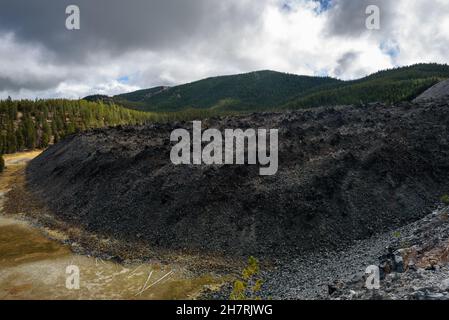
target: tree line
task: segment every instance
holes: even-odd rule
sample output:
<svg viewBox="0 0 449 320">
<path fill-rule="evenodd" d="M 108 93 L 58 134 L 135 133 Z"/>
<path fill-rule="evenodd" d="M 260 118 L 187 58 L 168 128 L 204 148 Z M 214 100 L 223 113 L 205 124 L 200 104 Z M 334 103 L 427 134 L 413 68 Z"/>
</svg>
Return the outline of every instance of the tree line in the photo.
<svg viewBox="0 0 449 320">
<path fill-rule="evenodd" d="M 322 106 L 340 105 L 363 104 L 373 102 L 396 103 L 402 101 L 411 101 L 426 90 L 443 79 L 434 77 L 426 79 L 394 80 L 373 79 L 365 82 L 352 82 L 344 86 L 331 88 L 306 95 L 283 106 L 283 109 L 297 109 Z"/>
<path fill-rule="evenodd" d="M 46 100 L 15 100 L 9 99 L 0 101 L 0 154 L 11 153 L 38 148 L 45 148 L 52 143 L 56 143 L 61 139 L 68 135 L 89 129 L 108 126 L 140 124 L 151 119 L 151 114 L 141 112 L 124 108 L 114 104 L 107 104 L 77 100 L 56 99 Z"/>
</svg>

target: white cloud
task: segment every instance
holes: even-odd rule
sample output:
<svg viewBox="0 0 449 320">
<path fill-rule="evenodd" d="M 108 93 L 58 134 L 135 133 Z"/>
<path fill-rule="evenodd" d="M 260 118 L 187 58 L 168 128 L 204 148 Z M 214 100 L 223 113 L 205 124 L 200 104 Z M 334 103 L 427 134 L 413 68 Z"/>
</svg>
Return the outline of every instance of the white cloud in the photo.
<svg viewBox="0 0 449 320">
<path fill-rule="evenodd" d="M 287 9 L 282 0 L 258 0 L 253 13 L 250 1 L 230 0 L 225 8 L 221 5 L 213 15 L 216 20 L 221 13 L 227 21 L 222 21 L 218 27 L 212 27 L 209 20 L 199 23 L 200 28 L 207 29 L 195 34 L 193 23 L 186 23 L 192 31 L 190 36 L 185 34 L 163 40 L 164 46 L 142 43 L 141 47 L 129 48 L 125 46 L 119 51 L 100 46 L 93 49 L 84 48 L 83 57 L 78 60 L 72 56 L 65 61 L 64 51 L 56 52 L 53 46 L 46 46 L 44 41 L 25 39 L 15 36 L 12 30 L 7 32 L 0 27 L 0 99 L 10 95 L 15 98 L 56 97 L 76 98 L 95 93 L 110 95 L 160 85 L 179 84 L 211 76 L 267 69 L 307 75 L 327 75 L 348 79 L 358 78 L 381 69 L 421 62 L 449 63 L 449 2 L 442 0 L 396 0 L 394 4 L 381 0 L 381 17 L 392 21 L 382 21 L 382 29 L 378 31 L 367 31 L 362 24 L 360 32 L 351 32 L 360 24 L 360 9 L 351 12 L 334 12 L 332 8 L 320 13 L 318 2 L 307 0 L 289 0 Z M 338 18 L 355 19 L 347 23 L 350 32 L 345 34 L 344 21 L 338 21 L 338 32 L 331 27 Z M 176 29 L 166 33 L 167 38 L 176 33 Z M 162 29 L 158 38 L 163 38 L 166 31 Z M 240 19 L 230 19 L 230 12 Z M 350 0 L 334 0 L 338 4 Z M 125 82 L 117 80 L 123 77 L 129 79 Z"/>
</svg>

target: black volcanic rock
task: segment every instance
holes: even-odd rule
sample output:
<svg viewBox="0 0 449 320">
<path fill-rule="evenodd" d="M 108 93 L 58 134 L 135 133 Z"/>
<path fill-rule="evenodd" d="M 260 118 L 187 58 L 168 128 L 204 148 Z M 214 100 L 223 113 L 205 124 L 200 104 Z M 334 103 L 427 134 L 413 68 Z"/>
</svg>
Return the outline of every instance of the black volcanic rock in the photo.
<svg viewBox="0 0 449 320">
<path fill-rule="evenodd" d="M 396 106 L 373 104 L 363 108 L 355 107 L 322 108 L 286 113 L 259 113 L 238 117 L 215 118 L 203 121 L 203 128 L 279 128 L 279 171 L 275 176 L 261 177 L 257 166 L 175 166 L 170 161 L 170 133 L 175 127 L 191 128 L 191 123 L 185 123 L 99 129 L 72 136 L 51 147 L 28 165 L 27 178 L 31 190 L 42 198 L 60 219 L 92 231 L 128 241 L 144 241 L 150 245 L 163 248 L 196 250 L 231 254 L 278 255 L 322 248 L 340 248 L 353 241 L 409 223 L 424 216 L 442 194 L 449 191 L 449 107 L 447 103 L 434 104 L 403 104 Z"/>
</svg>

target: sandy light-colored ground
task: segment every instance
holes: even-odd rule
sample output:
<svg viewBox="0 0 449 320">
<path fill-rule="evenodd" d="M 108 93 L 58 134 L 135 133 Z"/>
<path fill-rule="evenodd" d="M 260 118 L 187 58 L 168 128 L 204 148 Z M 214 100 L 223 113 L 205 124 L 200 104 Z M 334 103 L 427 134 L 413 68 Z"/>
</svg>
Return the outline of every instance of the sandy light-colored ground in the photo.
<svg viewBox="0 0 449 320">
<path fill-rule="evenodd" d="M 0 299 L 194 299 L 206 288 L 215 288 L 221 284 L 223 280 L 209 274 L 198 276 L 192 276 L 180 265 L 156 263 L 146 263 L 122 264 L 93 257 L 73 253 L 69 246 L 48 237 L 49 233 L 53 238 L 64 239 L 64 235 L 37 227 L 28 222 L 20 216 L 7 215 L 3 210 L 3 206 L 8 196 L 8 192 L 17 181 L 23 181 L 24 169 L 27 162 L 39 155 L 41 151 L 35 151 L 4 156 L 7 168 L 0 176 Z M 79 289 L 68 289 L 67 280 L 70 288 L 77 276 L 73 272 L 73 265 L 79 270 Z"/>
</svg>

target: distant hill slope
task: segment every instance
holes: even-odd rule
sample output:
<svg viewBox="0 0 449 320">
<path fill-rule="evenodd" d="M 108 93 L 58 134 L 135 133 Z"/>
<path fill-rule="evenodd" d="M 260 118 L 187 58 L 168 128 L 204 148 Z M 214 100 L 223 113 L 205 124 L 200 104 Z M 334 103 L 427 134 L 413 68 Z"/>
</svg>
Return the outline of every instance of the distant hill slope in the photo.
<svg viewBox="0 0 449 320">
<path fill-rule="evenodd" d="M 144 103 L 151 98 L 156 95 L 164 92 L 164 91 L 169 89 L 171 87 L 163 86 L 159 86 L 153 88 L 135 91 L 136 92 L 127 93 L 114 96 L 114 100 L 117 101 L 123 101 L 124 104 L 131 104 L 135 103 L 137 107 L 141 103 L 145 104 Z"/>
<path fill-rule="evenodd" d="M 325 105 L 333 105 L 367 103 L 376 101 L 385 102 L 410 101 L 426 90 L 440 81 L 449 78 L 449 66 L 436 64 L 419 64 L 411 66 L 382 71 L 354 81 L 343 81 L 327 77 L 319 77 L 301 76 L 271 71 L 260 71 L 236 75 L 214 77 L 182 85 L 171 87 L 159 87 L 118 95 L 111 98 L 114 102 L 130 108 L 147 111 L 177 111 L 189 109 L 202 109 L 247 111 L 287 109 L 295 109 Z M 95 100 L 95 96 L 85 98 Z M 101 100 L 106 101 L 103 96 Z"/>
<path fill-rule="evenodd" d="M 436 64 L 418 64 L 411 66 L 398 68 L 389 70 L 381 71 L 361 79 L 351 81 L 347 81 L 341 84 L 309 92 L 299 96 L 282 107 L 284 109 L 295 109 L 327 105 L 343 105 L 376 102 L 386 102 L 411 101 L 426 90 L 442 80 L 449 78 L 449 66 Z"/>
<path fill-rule="evenodd" d="M 205 109 L 209 108 L 220 109 L 247 110 L 274 107 L 285 103 L 299 94 L 320 86 L 340 83 L 339 80 L 329 78 L 300 76 L 270 71 L 260 71 L 250 73 L 209 78 L 191 83 L 169 88 L 163 88 L 159 87 L 116 96 L 114 100 L 124 105 L 147 111 L 176 111 L 187 108 L 196 108 Z"/>
<path fill-rule="evenodd" d="M 101 95 L 99 94 L 95 95 L 88 96 L 82 99 L 91 102 L 98 102 L 113 103 L 114 101 L 113 97 L 110 97 L 106 95 Z"/>
</svg>

